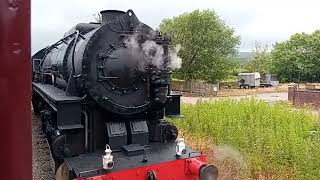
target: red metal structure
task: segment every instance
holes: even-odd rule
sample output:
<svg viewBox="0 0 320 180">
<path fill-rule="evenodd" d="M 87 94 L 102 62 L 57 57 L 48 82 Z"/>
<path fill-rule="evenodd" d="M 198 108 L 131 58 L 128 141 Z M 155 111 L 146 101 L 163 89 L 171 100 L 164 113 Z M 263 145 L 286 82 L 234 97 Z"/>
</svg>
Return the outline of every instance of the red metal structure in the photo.
<svg viewBox="0 0 320 180">
<path fill-rule="evenodd" d="M 200 174 L 200 169 L 206 166 L 206 159 L 203 154 L 201 157 L 195 158 L 176 160 L 168 162 L 157 164 L 146 166 L 144 167 L 134 168 L 117 172 L 110 173 L 105 175 L 98 176 L 86 178 L 79 178 L 73 180 L 125 180 L 130 179 L 141 180 L 145 180 L 148 173 L 154 171 L 156 175 L 155 179 L 166 180 L 199 180 Z M 147 177 L 147 179 L 152 179 L 151 177 Z M 206 177 L 202 179 L 207 179 Z"/>
<path fill-rule="evenodd" d="M 1 123 L 0 136 L 1 145 L 0 156 L 0 161 L 2 164 L 1 171 L 1 179 L 20 180 L 32 180 L 32 153 L 31 120 L 31 75 L 30 52 L 30 0 L 1 0 L 0 3 L 0 62 L 0 118 Z"/>
</svg>

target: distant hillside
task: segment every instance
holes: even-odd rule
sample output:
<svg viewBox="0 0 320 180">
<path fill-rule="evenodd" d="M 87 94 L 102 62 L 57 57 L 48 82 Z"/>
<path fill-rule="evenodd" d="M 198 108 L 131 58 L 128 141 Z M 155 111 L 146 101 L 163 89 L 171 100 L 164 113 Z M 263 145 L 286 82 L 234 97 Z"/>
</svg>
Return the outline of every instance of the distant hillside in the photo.
<svg viewBox="0 0 320 180">
<path fill-rule="evenodd" d="M 248 62 L 249 59 L 252 53 L 250 52 L 238 52 L 238 54 L 236 58 L 240 63 L 241 64 L 246 64 L 244 63 Z"/>
</svg>

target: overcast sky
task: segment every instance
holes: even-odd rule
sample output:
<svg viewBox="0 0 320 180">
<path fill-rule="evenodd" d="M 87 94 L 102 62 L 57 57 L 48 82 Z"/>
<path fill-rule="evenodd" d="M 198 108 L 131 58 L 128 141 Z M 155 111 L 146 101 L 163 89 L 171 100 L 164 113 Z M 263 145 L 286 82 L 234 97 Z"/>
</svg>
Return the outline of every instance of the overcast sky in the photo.
<svg viewBox="0 0 320 180">
<path fill-rule="evenodd" d="M 241 40 L 240 51 L 251 51 L 254 47 L 255 42 L 266 43 L 270 46 L 276 42 L 288 39 L 293 33 L 300 32 L 311 32 L 320 28 L 320 1 L 314 0 L 216 0 L 159 0 L 157 1 L 147 0 L 68 0 L 32 0 L 32 52 L 34 53 L 44 47 L 60 39 L 66 31 L 79 22 L 87 22 L 94 21 L 93 14 L 106 9 L 113 9 L 126 11 L 131 8 L 141 21 L 156 29 L 162 19 L 177 16 L 185 12 L 190 12 L 197 9 L 213 9 L 227 25 L 232 27 L 236 30 L 236 34 L 241 35 Z"/>
</svg>

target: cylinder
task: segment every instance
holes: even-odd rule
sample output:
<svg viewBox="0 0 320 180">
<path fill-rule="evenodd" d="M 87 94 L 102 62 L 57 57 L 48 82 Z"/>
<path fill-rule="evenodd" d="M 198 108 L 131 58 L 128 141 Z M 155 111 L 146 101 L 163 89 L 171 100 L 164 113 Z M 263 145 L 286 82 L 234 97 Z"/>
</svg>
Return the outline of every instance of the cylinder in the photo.
<svg viewBox="0 0 320 180">
<path fill-rule="evenodd" d="M 199 176 L 200 174 L 200 169 L 206 165 L 204 161 L 203 163 L 200 159 L 195 158 L 191 158 L 186 160 L 187 164 L 187 168 L 189 172 L 190 173 L 194 175 Z"/>
</svg>

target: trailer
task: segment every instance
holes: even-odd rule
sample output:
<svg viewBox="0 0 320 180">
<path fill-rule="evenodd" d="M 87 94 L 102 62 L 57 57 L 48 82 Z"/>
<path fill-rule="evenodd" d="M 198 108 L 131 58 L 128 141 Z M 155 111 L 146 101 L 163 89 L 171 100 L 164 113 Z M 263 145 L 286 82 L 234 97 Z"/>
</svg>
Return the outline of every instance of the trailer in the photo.
<svg viewBox="0 0 320 180">
<path fill-rule="evenodd" d="M 252 73 L 239 73 L 238 75 L 238 79 L 239 87 L 242 88 L 247 89 L 251 88 L 260 87 L 260 82 L 261 76 L 260 78 L 260 73 L 256 72 Z"/>
<path fill-rule="evenodd" d="M 260 87 L 275 87 L 279 85 L 279 82 L 277 76 L 275 74 L 271 74 L 269 73 L 267 74 L 261 74 Z"/>
</svg>

